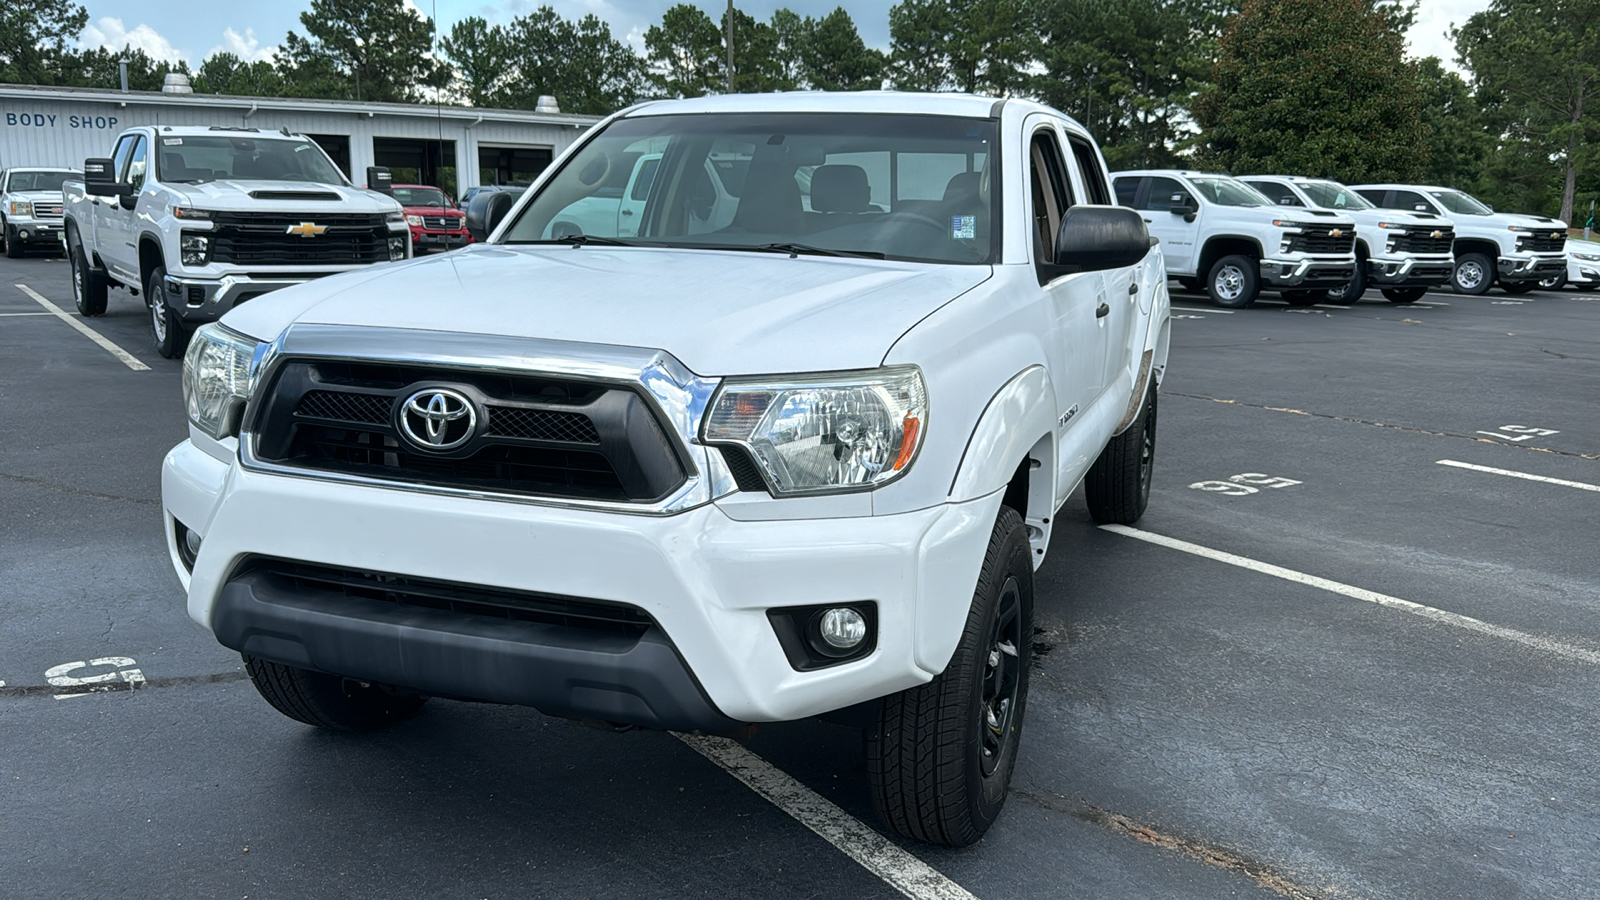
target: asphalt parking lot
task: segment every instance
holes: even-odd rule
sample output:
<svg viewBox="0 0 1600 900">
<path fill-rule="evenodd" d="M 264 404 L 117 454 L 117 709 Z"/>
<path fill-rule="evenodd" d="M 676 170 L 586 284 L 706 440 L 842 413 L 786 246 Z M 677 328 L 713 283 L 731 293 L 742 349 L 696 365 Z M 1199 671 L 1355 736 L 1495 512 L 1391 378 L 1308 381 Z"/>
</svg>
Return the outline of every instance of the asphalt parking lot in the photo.
<svg viewBox="0 0 1600 900">
<path fill-rule="evenodd" d="M 528 897 L 1433 898 L 1593 897 L 1600 880 L 1600 576 L 1595 543 L 1600 524 L 1600 293 L 1434 294 L 1415 306 L 1392 306 L 1374 291 L 1357 307 L 1291 309 L 1274 300 L 1229 312 L 1179 290 L 1150 511 L 1134 531 L 1096 529 L 1077 497 L 1061 513 L 1039 585 L 1037 650 L 1025 737 L 1007 811 L 982 843 L 960 852 L 892 841 L 870 869 L 846 856 L 873 822 L 855 730 L 814 721 L 767 727 L 744 745 L 698 745 L 732 755 L 732 773 L 672 734 L 604 732 L 519 709 L 436 701 L 393 731 L 358 737 L 324 735 L 275 714 L 246 682 L 238 659 L 187 618 L 160 532 L 159 460 L 185 434 L 178 365 L 153 353 L 141 300 L 113 290 L 108 315 L 85 324 L 131 357 L 123 361 L 46 308 L 73 311 L 65 262 L 44 257 L 0 261 L 0 815 L 0 893 L 8 897 Z M 837 806 L 810 804 L 784 775 Z"/>
</svg>

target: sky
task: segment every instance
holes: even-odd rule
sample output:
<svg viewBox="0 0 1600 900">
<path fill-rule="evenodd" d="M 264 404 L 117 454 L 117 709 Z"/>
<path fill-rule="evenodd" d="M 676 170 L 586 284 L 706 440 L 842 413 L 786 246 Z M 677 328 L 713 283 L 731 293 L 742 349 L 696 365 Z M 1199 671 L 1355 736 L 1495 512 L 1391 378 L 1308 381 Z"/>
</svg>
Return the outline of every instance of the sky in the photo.
<svg viewBox="0 0 1600 900">
<path fill-rule="evenodd" d="M 227 50 L 247 59 L 268 58 L 289 30 L 304 32 L 298 15 L 310 7 L 309 0 L 275 0 L 253 3 L 182 0 L 81 0 L 91 19 L 79 41 L 86 46 L 105 46 L 118 49 L 129 43 L 156 58 L 188 61 L 193 68 L 214 51 Z M 592 12 L 610 24 L 614 33 L 642 50 L 642 35 L 676 0 L 544 0 L 563 16 L 575 19 Z M 1414 56 L 1439 56 L 1448 68 L 1457 69 L 1447 29 L 1486 7 L 1490 0 L 1422 0 L 1416 25 L 1408 35 L 1408 47 Z M 502 24 L 541 5 L 540 0 L 408 0 L 428 14 L 436 14 L 442 33 L 460 19 L 475 15 Z M 844 2 L 867 44 L 885 49 L 889 41 L 887 19 L 892 0 Z M 803 14 L 821 17 L 843 0 L 735 0 L 740 10 L 764 21 L 781 5 Z M 718 18 L 725 4 L 700 0 L 696 3 Z"/>
</svg>

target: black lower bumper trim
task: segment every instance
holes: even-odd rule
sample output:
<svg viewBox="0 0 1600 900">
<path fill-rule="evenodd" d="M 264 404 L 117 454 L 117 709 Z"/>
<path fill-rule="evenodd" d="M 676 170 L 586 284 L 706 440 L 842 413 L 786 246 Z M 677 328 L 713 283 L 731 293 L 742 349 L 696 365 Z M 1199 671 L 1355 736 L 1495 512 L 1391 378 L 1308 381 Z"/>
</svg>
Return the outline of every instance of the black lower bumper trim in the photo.
<svg viewBox="0 0 1600 900">
<path fill-rule="evenodd" d="M 529 706 L 551 715 L 674 730 L 730 732 L 742 726 L 715 709 L 659 626 L 652 625 L 640 636 L 524 621 L 503 620 L 339 595 L 327 597 L 294 588 L 267 572 L 253 571 L 236 576 L 225 586 L 213 612 L 211 627 L 220 643 L 243 654 L 298 667 L 410 689 L 428 695 Z"/>
</svg>

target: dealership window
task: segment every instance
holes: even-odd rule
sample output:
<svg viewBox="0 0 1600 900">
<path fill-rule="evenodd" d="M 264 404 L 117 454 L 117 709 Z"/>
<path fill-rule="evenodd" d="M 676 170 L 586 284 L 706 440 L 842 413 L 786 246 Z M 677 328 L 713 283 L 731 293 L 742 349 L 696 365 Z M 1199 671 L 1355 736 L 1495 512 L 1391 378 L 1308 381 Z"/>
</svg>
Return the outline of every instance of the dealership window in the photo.
<svg viewBox="0 0 1600 900">
<path fill-rule="evenodd" d="M 508 147 L 486 146 L 480 144 L 478 151 L 479 163 L 479 183 L 485 185 L 528 185 L 548 167 L 552 159 L 552 149 L 543 147 Z"/>
<path fill-rule="evenodd" d="M 418 184 L 439 187 L 452 197 L 458 196 L 457 177 L 456 142 L 452 140 L 437 140 L 386 138 L 373 138 L 374 154 L 376 165 L 389 168 L 394 184 Z"/>
<path fill-rule="evenodd" d="M 355 180 L 351 167 L 350 139 L 349 135 L 306 134 L 305 136 L 317 144 L 330 158 L 339 169 L 348 177 Z"/>
</svg>

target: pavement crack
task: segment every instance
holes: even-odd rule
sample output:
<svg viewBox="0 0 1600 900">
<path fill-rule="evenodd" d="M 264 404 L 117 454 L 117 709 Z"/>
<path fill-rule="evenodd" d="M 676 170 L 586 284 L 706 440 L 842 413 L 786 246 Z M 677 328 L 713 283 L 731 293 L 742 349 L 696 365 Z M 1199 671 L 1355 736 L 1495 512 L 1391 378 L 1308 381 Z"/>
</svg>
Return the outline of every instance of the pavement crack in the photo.
<svg viewBox="0 0 1600 900">
<path fill-rule="evenodd" d="M 1433 430 L 1332 414 L 1312 412 L 1286 407 L 1279 407 L 1237 400 L 1163 390 L 1162 396 L 1172 396 L 1322 419 L 1423 435 L 1457 439 L 1497 446 L 1589 460 L 1600 460 L 1600 454 L 1592 454 L 1542 447 L 1507 443 L 1502 441 L 1444 431 Z"/>
<path fill-rule="evenodd" d="M 1306 887 L 1268 865 L 1216 844 L 1164 832 L 1125 816 L 1082 801 L 1074 803 L 1062 797 L 1047 797 L 1012 787 L 1010 795 L 1022 801 L 1096 825 L 1155 847 L 1178 852 L 1206 864 L 1218 867 L 1243 876 L 1260 886 L 1291 900 L 1344 900 L 1352 895 L 1335 888 L 1317 889 Z"/>
<path fill-rule="evenodd" d="M 134 503 L 144 505 L 159 506 L 161 502 L 157 499 L 141 498 L 102 493 L 82 489 L 45 480 L 7 473 L 0 473 L 0 479 L 27 485 L 96 499 Z"/>
</svg>

